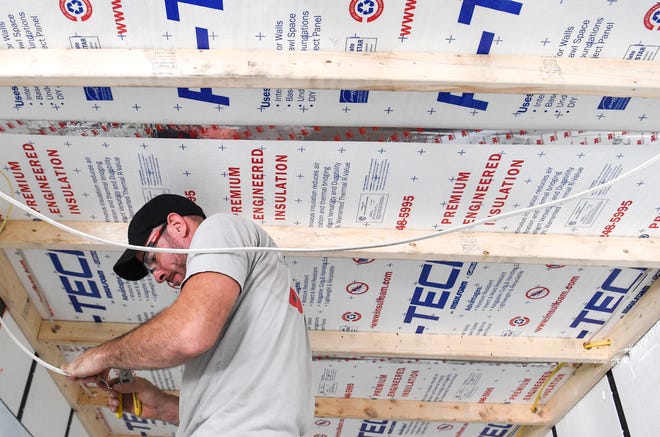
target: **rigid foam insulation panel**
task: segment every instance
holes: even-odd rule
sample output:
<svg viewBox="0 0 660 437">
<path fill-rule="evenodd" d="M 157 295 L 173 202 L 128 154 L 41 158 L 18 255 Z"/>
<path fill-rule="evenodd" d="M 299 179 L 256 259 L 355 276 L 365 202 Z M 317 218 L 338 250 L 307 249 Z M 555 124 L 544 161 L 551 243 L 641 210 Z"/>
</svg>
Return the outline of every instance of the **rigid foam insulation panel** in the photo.
<svg viewBox="0 0 660 437">
<path fill-rule="evenodd" d="M 653 158 L 657 152 L 655 144 L 627 145 L 574 145 L 455 144 L 344 142 L 337 144 L 324 142 L 213 140 L 142 138 L 101 138 L 37 135 L 3 135 L 3 160 L 1 186 L 4 193 L 18 191 L 17 198 L 34 208 L 58 218 L 70 220 L 126 222 L 145 201 L 156 194 L 169 191 L 187 194 L 207 206 L 208 213 L 222 211 L 240 214 L 264 224 L 322 227 L 365 227 L 432 230 L 472 224 L 483 218 L 487 221 L 472 229 L 483 231 L 657 237 L 655 199 L 647 197 L 647 187 L 657 185 L 659 175 L 652 165 L 610 186 L 589 193 L 578 200 L 496 221 L 486 219 L 501 213 L 559 200 L 614 180 Z M 13 217 L 25 217 L 15 209 Z"/>
<path fill-rule="evenodd" d="M 654 62 L 660 49 L 657 35 L 659 6 L 651 2 L 628 3 L 594 0 L 548 4 L 535 2 L 423 2 L 411 1 L 353 0 L 339 6 L 331 2 L 280 1 L 275 9 L 267 0 L 252 2 L 180 2 L 173 0 L 93 4 L 87 0 L 47 4 L 34 0 L 0 6 L 0 32 L 3 48 L 69 48 L 73 49 L 160 48 L 163 61 L 153 68 L 163 70 L 170 68 L 166 50 L 178 48 L 270 50 L 274 53 L 288 51 L 407 52 L 531 55 L 574 58 L 604 58 Z M 657 99 L 547 94 L 490 94 L 431 92 L 392 92 L 372 90 L 265 89 L 191 89 L 30 86 L 1 88 L 0 118 L 186 123 L 364 126 L 389 126 L 535 129 L 559 126 L 564 129 L 611 130 L 657 130 Z"/>
</svg>

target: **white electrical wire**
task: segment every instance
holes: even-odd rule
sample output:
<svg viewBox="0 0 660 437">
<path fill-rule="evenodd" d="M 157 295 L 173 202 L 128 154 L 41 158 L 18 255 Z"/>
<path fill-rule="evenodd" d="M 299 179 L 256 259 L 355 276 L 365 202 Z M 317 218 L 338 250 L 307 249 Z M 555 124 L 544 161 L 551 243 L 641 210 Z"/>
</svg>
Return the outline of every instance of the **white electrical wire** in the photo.
<svg viewBox="0 0 660 437">
<path fill-rule="evenodd" d="M 42 360 L 38 357 L 32 353 L 19 341 L 9 329 L 7 325 L 0 316 L 0 323 L 8 335 L 18 347 L 30 357 L 41 365 L 50 370 L 64 376 L 71 376 L 59 368 L 58 368 Z"/>
<path fill-rule="evenodd" d="M 44 215 L 33 210 L 0 191 L 0 197 L 32 215 L 60 229 L 80 237 L 123 248 L 141 251 L 176 253 L 218 253 L 260 251 L 271 251 L 291 253 L 337 252 L 342 251 L 370 249 L 411 243 L 470 228 L 483 223 L 505 218 L 557 205 L 608 187 L 634 174 L 651 165 L 660 159 L 660 153 L 643 163 L 609 181 L 573 195 L 535 206 L 507 212 L 475 221 L 469 224 L 461 225 L 415 238 L 392 241 L 378 244 L 313 249 L 305 248 L 253 247 L 182 249 L 146 247 L 115 242 L 82 232 L 58 222 Z M 66 372 L 38 358 L 20 343 L 0 318 L 0 324 L 3 324 L 8 335 L 26 354 L 48 369 L 64 376 L 69 376 Z"/>
<path fill-rule="evenodd" d="M 546 208 L 572 200 L 605 188 L 611 186 L 651 165 L 660 159 L 660 153 L 636 167 L 606 182 L 591 188 L 566 197 L 534 206 L 507 212 L 477 220 L 471 223 L 457 226 L 417 237 L 375 244 L 324 248 L 294 248 L 272 247 L 239 247 L 184 249 L 147 247 L 116 242 L 92 235 L 83 232 L 62 224 L 24 205 L 0 190 L 0 197 L 28 213 L 56 227 L 74 235 L 87 239 L 118 247 L 140 251 L 187 254 L 200 253 L 222 253 L 262 251 L 264 252 L 299 253 L 334 252 L 371 249 L 410 243 L 432 238 L 474 227 L 483 223 L 497 220 Z"/>
</svg>

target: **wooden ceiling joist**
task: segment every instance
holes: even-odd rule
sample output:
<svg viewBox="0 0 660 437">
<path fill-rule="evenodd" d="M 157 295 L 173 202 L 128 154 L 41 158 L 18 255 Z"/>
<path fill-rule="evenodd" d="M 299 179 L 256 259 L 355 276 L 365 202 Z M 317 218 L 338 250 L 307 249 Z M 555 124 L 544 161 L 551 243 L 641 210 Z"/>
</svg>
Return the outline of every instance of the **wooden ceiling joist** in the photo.
<svg viewBox="0 0 660 437">
<path fill-rule="evenodd" d="M 491 423 L 511 423 L 538 426 L 549 424 L 549 419 L 541 415 L 532 413 L 528 405 L 522 404 L 510 404 L 451 402 L 430 402 L 403 400 L 378 400 L 351 398 L 337 398 L 324 397 L 316 399 L 315 415 L 319 417 L 333 417 L 406 420 L 415 421 L 450 422 Z"/>
<path fill-rule="evenodd" d="M 118 49 L 72 50 L 66 49 L 26 50 L 0 51 L 0 86 L 132 86 L 177 87 L 355 89 L 398 91 L 433 91 L 498 93 L 581 94 L 632 97 L 660 97 L 660 84 L 657 79 L 657 68 L 653 62 L 639 62 L 631 60 L 529 56 L 391 52 L 282 52 L 247 50 L 143 49 Z"/>
<path fill-rule="evenodd" d="M 532 413 L 528 404 L 515 404 L 452 402 L 434 402 L 407 400 L 380 400 L 357 398 L 315 397 L 315 417 L 334 417 L 364 419 L 385 419 L 419 421 L 488 423 L 513 423 L 525 425 L 542 426 L 550 424 L 549 419 L 546 415 Z M 97 388 L 91 387 L 87 393 L 81 392 L 78 402 L 81 407 L 103 407 L 107 405 L 107 396 Z M 178 395 L 177 391 L 167 391 L 171 394 Z"/>
<path fill-rule="evenodd" d="M 321 251 L 292 253 L 287 255 L 320 257 L 405 259 L 418 260 L 438 260 L 579 265 L 583 266 L 660 267 L 660 254 L 657 238 L 607 237 L 576 235 L 545 235 L 498 233 L 471 233 L 457 232 L 411 243 L 379 248 L 344 251 L 325 250 Z M 406 231 L 375 229 L 327 228 L 312 228 L 281 226 L 263 226 L 281 248 L 330 249 L 351 246 L 378 244 L 385 242 L 421 237 L 430 233 L 423 231 Z M 119 250 L 113 246 L 73 235 L 44 222 L 38 221 L 10 220 L 0 235 L 0 248 L 87 250 Z M 115 242 L 126 242 L 127 223 L 62 222 L 67 225 L 83 232 Z"/>
<path fill-rule="evenodd" d="M 407 359 L 426 359 L 493 362 L 516 362 L 520 363 L 537 362 L 603 363 L 609 360 L 611 355 L 611 348 L 607 347 L 585 348 L 583 340 L 568 338 L 522 337 L 473 336 L 461 335 L 429 334 L 422 335 L 405 333 L 320 331 L 309 331 L 312 351 L 315 356 L 342 357 L 381 357 Z M 106 323 L 54 321 L 57 331 L 53 331 L 50 321 L 42 321 L 38 339 L 45 343 L 61 345 L 96 345 L 125 333 L 138 326 L 130 323 Z"/>
</svg>

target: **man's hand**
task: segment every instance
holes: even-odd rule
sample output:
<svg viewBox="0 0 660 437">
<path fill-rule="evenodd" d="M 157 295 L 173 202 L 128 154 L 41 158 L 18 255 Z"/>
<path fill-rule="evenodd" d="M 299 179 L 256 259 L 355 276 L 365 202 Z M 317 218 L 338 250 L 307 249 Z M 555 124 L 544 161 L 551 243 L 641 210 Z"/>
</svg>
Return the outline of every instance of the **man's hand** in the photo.
<svg viewBox="0 0 660 437">
<path fill-rule="evenodd" d="M 82 354 L 69 363 L 66 363 L 61 366 L 62 370 L 71 376 L 71 379 L 81 379 L 105 373 L 109 366 L 102 358 L 98 348 L 91 348 Z"/>
<path fill-rule="evenodd" d="M 109 392 L 109 408 L 116 413 L 119 402 L 118 397 L 124 394 L 136 393 L 138 398 L 142 404 L 142 409 L 141 418 L 162 420 L 173 424 L 178 425 L 179 421 L 178 410 L 178 404 L 179 400 L 177 396 L 171 395 L 157 388 L 146 379 L 135 377 L 134 381 L 129 383 L 117 383 L 116 379 L 109 383 L 112 388 Z M 131 414 L 135 414 L 132 401 L 132 397 L 124 395 L 123 410 Z"/>
</svg>

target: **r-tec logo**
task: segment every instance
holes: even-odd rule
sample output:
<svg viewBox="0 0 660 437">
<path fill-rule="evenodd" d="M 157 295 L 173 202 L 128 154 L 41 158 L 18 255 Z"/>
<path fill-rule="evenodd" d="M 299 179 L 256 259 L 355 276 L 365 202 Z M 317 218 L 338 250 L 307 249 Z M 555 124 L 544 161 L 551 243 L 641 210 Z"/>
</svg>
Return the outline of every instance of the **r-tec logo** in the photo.
<svg viewBox="0 0 660 437">
<path fill-rule="evenodd" d="M 92 11 L 92 6 L 89 0 L 60 0 L 59 5 L 61 12 L 70 20 L 78 22 L 82 22 L 87 20 L 91 17 Z"/>
<path fill-rule="evenodd" d="M 384 9 L 384 4 L 383 0 L 352 0 L 349 6 L 349 10 L 352 18 L 357 21 L 370 23 L 377 19 L 382 13 Z"/>
</svg>

